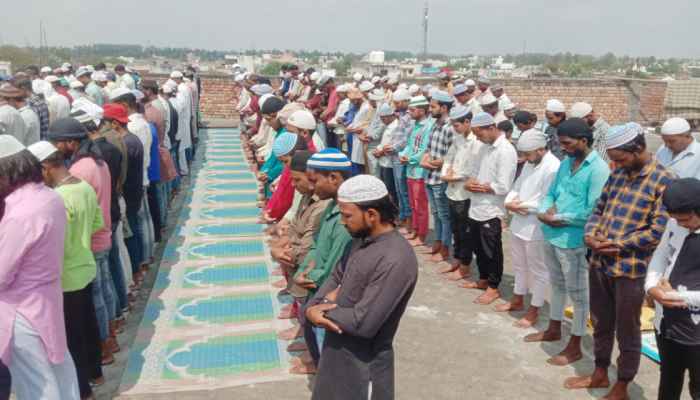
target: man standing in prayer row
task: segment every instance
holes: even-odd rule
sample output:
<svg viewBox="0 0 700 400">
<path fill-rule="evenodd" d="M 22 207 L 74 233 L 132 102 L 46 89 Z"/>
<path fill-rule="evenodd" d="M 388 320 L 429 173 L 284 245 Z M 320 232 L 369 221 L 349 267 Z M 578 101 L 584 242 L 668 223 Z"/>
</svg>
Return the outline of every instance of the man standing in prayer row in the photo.
<svg viewBox="0 0 700 400">
<path fill-rule="evenodd" d="M 597 112 L 595 112 L 590 104 L 583 102 L 577 102 L 572 105 L 568 115 L 569 118 L 580 118 L 586 121 L 593 131 L 592 133 L 594 140 L 592 147 L 601 157 L 604 161 L 609 162 L 606 149 L 606 136 L 610 126 Z"/>
<path fill-rule="evenodd" d="M 581 343 L 582 337 L 586 335 L 589 310 L 589 269 L 584 242 L 584 227 L 598 199 L 609 174 L 608 166 L 591 147 L 593 142 L 592 132 L 588 124 L 580 119 L 573 118 L 562 123 L 557 131 L 559 143 L 567 156 L 561 163 L 555 179 L 540 206 L 538 215 L 546 243 L 544 247 L 546 265 L 548 265 L 551 288 L 550 313 L 549 327 L 544 331 L 525 336 L 525 342 L 558 341 L 562 339 L 562 323 L 567 296 L 571 299 L 573 306 L 573 319 L 570 339 L 564 350 L 547 361 L 554 365 L 567 365 L 582 358 Z"/>
<path fill-rule="evenodd" d="M 495 307 L 496 311 L 520 311 L 525 309 L 524 298 L 529 292 L 533 295 L 526 315 L 515 324 L 522 328 L 529 328 L 537 322 L 539 310 L 544 304 L 549 284 L 548 271 L 544 256 L 545 243 L 537 213 L 559 169 L 560 161 L 546 149 L 546 136 L 540 131 L 532 129 L 524 132 L 517 141 L 517 148 L 527 162 L 505 201 L 505 208 L 514 214 L 510 224 L 511 235 L 511 257 L 515 278 L 514 294 L 510 302 Z"/>
<path fill-rule="evenodd" d="M 359 175 L 343 183 L 338 190 L 338 201 L 344 226 L 354 239 L 329 278 L 310 301 L 306 311 L 307 322 L 325 330 L 326 334 L 318 372 L 314 385 L 312 399 L 319 400 L 367 399 L 371 390 L 373 400 L 394 400 L 394 361 L 393 340 L 417 281 L 418 265 L 416 257 L 409 244 L 395 229 L 397 210 L 383 182 L 371 175 Z"/>
<path fill-rule="evenodd" d="M 566 109 L 563 103 L 556 99 L 551 99 L 546 101 L 545 116 L 547 123 L 544 133 L 547 135 L 548 143 L 547 147 L 555 156 L 561 160 L 565 155 L 561 147 L 557 133 L 558 126 L 567 118 L 566 113 Z"/>
<path fill-rule="evenodd" d="M 460 285 L 465 288 L 485 290 L 474 302 L 483 305 L 488 305 L 500 297 L 499 287 L 503 273 L 502 220 L 506 215 L 504 201 L 514 182 L 517 163 L 517 153 L 505 136 L 496 126 L 494 118 L 485 111 L 474 116 L 471 126 L 478 140 L 483 143 L 479 150 L 477 157 L 475 174 L 466 180 L 465 187 L 471 194 L 471 202 L 469 210 L 469 228 L 479 266 L 480 279 L 476 282 L 468 281 Z"/>
<path fill-rule="evenodd" d="M 700 179 L 700 146 L 692 135 L 690 126 L 687 120 L 678 117 L 669 119 L 661 126 L 661 137 L 664 143 L 662 147 L 657 150 L 656 157 L 657 161 L 662 165 L 671 170 L 680 178 L 692 177 Z"/>
<path fill-rule="evenodd" d="M 8 83 L 5 83 L 0 86 L 0 125 L 4 127 L 5 133 L 15 137 L 18 141 L 24 145 L 27 140 L 27 130 L 25 122 L 20 113 L 8 100 L 10 100 L 17 94 L 15 88 Z"/>
<path fill-rule="evenodd" d="M 617 381 L 605 397 L 611 400 L 623 400 L 628 398 L 627 388 L 638 372 L 641 354 L 641 310 L 645 295 L 644 285 L 647 268 L 652 255 L 661 238 L 669 217 L 663 206 L 662 195 L 669 183 L 675 178 L 674 174 L 656 161 L 646 147 L 643 128 L 634 122 L 610 128 L 606 139 L 608 154 L 616 167 L 603 189 L 601 196 L 585 227 L 585 242 L 592 251 L 590 283 L 591 314 L 594 330 L 595 370 L 591 376 L 574 377 L 565 380 L 565 387 L 572 389 L 604 388 L 609 386 L 608 373 L 614 344 L 617 337 L 620 354 L 617 363 Z"/>
</svg>

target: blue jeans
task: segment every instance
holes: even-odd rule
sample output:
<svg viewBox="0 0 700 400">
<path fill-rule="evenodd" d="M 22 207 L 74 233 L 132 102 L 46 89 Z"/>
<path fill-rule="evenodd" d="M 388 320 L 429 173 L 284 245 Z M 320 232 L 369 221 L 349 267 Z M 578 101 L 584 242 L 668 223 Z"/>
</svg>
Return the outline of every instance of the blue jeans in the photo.
<svg viewBox="0 0 700 400">
<path fill-rule="evenodd" d="M 132 234 L 129 238 L 125 238 L 125 243 L 128 250 L 133 273 L 137 273 L 140 269 L 141 264 L 144 260 L 143 253 L 143 228 L 141 219 L 137 213 L 127 213 L 127 221 Z"/>
<path fill-rule="evenodd" d="M 323 345 L 325 337 L 326 332 L 325 328 L 313 327 L 318 348 L 319 354 L 322 354 L 323 350 Z"/>
<path fill-rule="evenodd" d="M 13 330 L 13 337 L 9 344 L 9 351 L 13 360 L 8 367 L 12 377 L 12 384 L 17 400 L 33 399 L 80 400 L 80 395 L 76 370 L 70 352 L 66 350 L 64 361 L 59 364 L 52 364 L 49 359 L 40 336 L 28 321 L 18 313 L 15 319 Z"/>
<path fill-rule="evenodd" d="M 406 166 L 397 161 L 393 161 L 393 166 L 394 182 L 398 198 L 399 216 L 400 221 L 411 217 L 412 212 L 409 205 L 408 190 L 406 171 Z"/>
<path fill-rule="evenodd" d="M 119 247 L 117 241 L 116 230 L 119 225 L 120 224 L 113 224 L 112 239 L 112 247 L 109 253 L 109 268 L 115 291 L 115 295 L 117 299 L 117 307 L 116 312 L 117 316 L 121 316 L 122 312 L 128 307 L 127 289 L 120 255 L 119 252 Z"/>
<path fill-rule="evenodd" d="M 109 321 L 115 319 L 116 315 L 116 302 L 109 264 L 109 250 L 105 251 L 99 252 L 93 252 L 97 266 L 96 277 L 93 283 L 92 291 L 101 342 L 109 337 Z"/>
<path fill-rule="evenodd" d="M 435 237 L 436 240 L 440 240 L 444 246 L 450 246 L 452 239 L 452 232 L 451 228 L 449 206 L 446 194 L 447 183 L 443 183 L 435 185 L 426 184 L 426 190 L 434 223 Z"/>
<path fill-rule="evenodd" d="M 545 261 L 549 268 L 550 281 L 552 290 L 550 304 L 550 319 L 557 321 L 563 321 L 567 295 L 572 301 L 574 313 L 571 334 L 577 336 L 585 336 L 587 332 L 587 325 L 590 306 L 589 297 L 589 265 L 586 259 L 586 247 L 570 249 L 556 247 L 547 242 L 543 245 Z"/>
</svg>

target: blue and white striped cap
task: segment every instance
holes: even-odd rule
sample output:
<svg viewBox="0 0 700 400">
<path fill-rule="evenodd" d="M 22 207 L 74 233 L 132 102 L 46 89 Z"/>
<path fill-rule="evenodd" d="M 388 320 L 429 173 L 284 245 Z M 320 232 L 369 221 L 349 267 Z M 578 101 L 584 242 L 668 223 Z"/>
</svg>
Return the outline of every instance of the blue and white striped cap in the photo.
<svg viewBox="0 0 700 400">
<path fill-rule="evenodd" d="M 339 171 L 346 171 L 351 169 L 351 163 L 346 155 L 335 148 L 330 147 L 314 154 L 307 162 L 307 168 L 318 170 Z"/>
<path fill-rule="evenodd" d="M 437 90 L 432 93 L 431 98 L 436 101 L 438 102 L 445 103 L 452 103 L 455 99 L 451 96 L 445 91 L 439 90 Z"/>
<path fill-rule="evenodd" d="M 277 157 L 283 156 L 288 154 L 295 148 L 298 138 L 297 134 L 289 132 L 283 132 L 280 136 L 275 139 L 273 143 L 272 150 L 273 154 Z"/>
</svg>

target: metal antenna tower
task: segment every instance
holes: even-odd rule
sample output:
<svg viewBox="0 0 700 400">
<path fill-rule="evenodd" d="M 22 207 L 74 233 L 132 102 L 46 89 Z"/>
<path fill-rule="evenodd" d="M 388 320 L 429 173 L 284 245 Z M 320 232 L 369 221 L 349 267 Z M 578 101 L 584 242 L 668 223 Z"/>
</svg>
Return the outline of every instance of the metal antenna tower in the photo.
<svg viewBox="0 0 700 400">
<path fill-rule="evenodd" d="M 429 10 L 428 1 L 426 1 L 424 7 L 423 30 L 423 59 L 426 60 L 428 59 L 428 34 L 429 14 Z"/>
</svg>

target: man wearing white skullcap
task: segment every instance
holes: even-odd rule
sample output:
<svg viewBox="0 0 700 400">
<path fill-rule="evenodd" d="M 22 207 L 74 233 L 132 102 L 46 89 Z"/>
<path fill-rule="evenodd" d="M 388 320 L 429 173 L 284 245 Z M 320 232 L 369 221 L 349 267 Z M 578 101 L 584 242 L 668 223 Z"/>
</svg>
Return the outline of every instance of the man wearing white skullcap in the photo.
<svg viewBox="0 0 700 400">
<path fill-rule="evenodd" d="M 645 296 L 644 283 L 649 261 L 666 228 L 668 215 L 663 205 L 662 196 L 667 187 L 675 178 L 674 174 L 659 164 L 646 147 L 643 128 L 634 122 L 610 128 L 607 138 L 608 154 L 615 166 L 585 227 L 585 242 L 592 252 L 590 263 L 590 293 L 591 315 L 594 325 L 594 347 L 595 369 L 592 375 L 568 378 L 563 385 L 569 389 L 605 388 L 609 386 L 608 369 L 611 364 L 613 345 L 617 338 L 620 354 L 617 360 L 617 381 L 605 397 L 612 399 L 630 398 L 627 389 L 639 370 L 642 346 L 640 316 Z"/>
<path fill-rule="evenodd" d="M 508 119 L 500 108 L 498 99 L 491 93 L 487 93 L 480 97 L 479 102 L 480 108 L 485 112 L 491 115 L 494 119 L 496 124 L 497 124 Z"/>
<path fill-rule="evenodd" d="M 510 225 L 511 237 L 511 257 L 515 278 L 514 294 L 510 302 L 496 306 L 496 312 L 521 311 L 525 309 L 525 297 L 529 292 L 532 296 L 527 314 L 514 325 L 523 328 L 529 328 L 537 323 L 540 309 L 543 305 L 549 288 L 549 270 L 544 256 L 546 243 L 537 216 L 538 211 L 560 166 L 560 161 L 546 149 L 546 136 L 540 131 L 531 129 L 524 132 L 518 140 L 517 149 L 527 161 L 522 171 L 505 200 L 505 206 L 513 215 Z"/>
<path fill-rule="evenodd" d="M 363 93 L 363 89 L 371 90 L 373 86 L 369 81 L 364 81 L 358 86 L 361 88 L 352 90 L 348 94 L 351 104 L 349 109 L 344 118 L 347 145 L 353 167 L 352 172 L 352 176 L 366 172 L 369 167 L 368 155 L 367 151 L 369 140 L 366 130 L 368 128 L 374 114 L 374 110 L 367 98 L 367 93 Z"/>
<path fill-rule="evenodd" d="M 572 105 L 567 115 L 570 118 L 580 118 L 586 121 L 593 130 L 593 135 L 594 141 L 592 146 L 605 161 L 608 162 L 607 151 L 605 139 L 610 126 L 597 112 L 595 112 L 590 104 L 583 102 L 577 102 Z"/>
<path fill-rule="evenodd" d="M 450 266 L 442 268 L 439 272 L 448 275 L 449 280 L 460 280 L 469 275 L 471 262 L 473 258 L 473 242 L 469 233 L 469 226 L 468 221 L 471 193 L 465 189 L 464 184 L 476 166 L 476 159 L 481 143 L 472 132 L 471 127 L 472 114 L 470 108 L 460 105 L 455 105 L 449 112 L 449 123 L 454 131 L 453 141 L 445 157 L 441 172 L 441 180 L 447 183 L 446 196 L 448 200 L 448 205 L 453 238 L 453 251 L 454 261 Z"/>
<path fill-rule="evenodd" d="M 399 127 L 399 123 L 395 108 L 387 102 L 380 105 L 377 111 L 377 115 L 381 123 L 384 127 L 382 133 L 379 143 L 372 153 L 372 156 L 378 160 L 378 177 L 385 183 L 393 201 L 398 207 L 399 201 L 397 196 L 396 185 L 394 178 L 394 174 L 391 153 L 391 142 L 395 133 Z"/>
<path fill-rule="evenodd" d="M 496 122 L 490 114 L 483 112 L 472 118 L 472 128 L 478 140 L 483 143 L 476 158 L 477 169 L 465 183 L 465 188 L 471 192 L 471 202 L 469 212 L 470 233 L 475 243 L 475 251 L 479 264 L 479 281 L 467 281 L 461 285 L 465 288 L 485 290 L 487 291 L 476 299 L 475 303 L 483 305 L 491 304 L 500 297 L 499 286 L 501 282 L 503 271 L 502 222 L 506 215 L 504 201 L 512 186 L 517 168 L 517 153 L 506 137 L 496 126 Z"/>
<path fill-rule="evenodd" d="M 358 175 L 343 183 L 338 190 L 338 204 L 345 228 L 354 238 L 340 263 L 314 296 L 309 300 L 305 314 L 308 322 L 325 330 L 325 339 L 322 358 L 314 384 L 312 399 L 368 399 L 371 381 L 372 398 L 394 399 L 394 363 L 393 340 L 400 321 L 415 287 L 418 273 L 418 264 L 415 254 L 405 239 L 395 229 L 397 211 L 383 182 L 374 176 Z M 347 378 L 338 381 L 338 375 Z"/>
<path fill-rule="evenodd" d="M 544 128 L 544 132 L 547 136 L 548 140 L 548 148 L 555 156 L 561 160 L 564 156 L 564 152 L 561 148 L 558 138 L 557 132 L 557 128 L 566 118 L 566 109 L 563 103 L 556 99 L 551 99 L 546 101 L 545 113 L 545 117 L 548 125 Z"/>
<path fill-rule="evenodd" d="M 136 89 L 136 85 L 135 81 L 131 75 L 126 69 L 125 66 L 120 64 L 115 66 L 114 72 L 117 77 L 115 84 L 116 84 L 116 87 L 126 88 L 127 89 L 132 90 Z"/>
<path fill-rule="evenodd" d="M 700 144 L 696 141 L 691 132 L 691 128 L 686 119 L 675 117 L 667 120 L 661 127 L 661 137 L 664 143 L 664 145 L 656 151 L 656 159 L 664 166 L 672 170 L 681 178 L 691 177 L 700 179 Z"/>
</svg>

